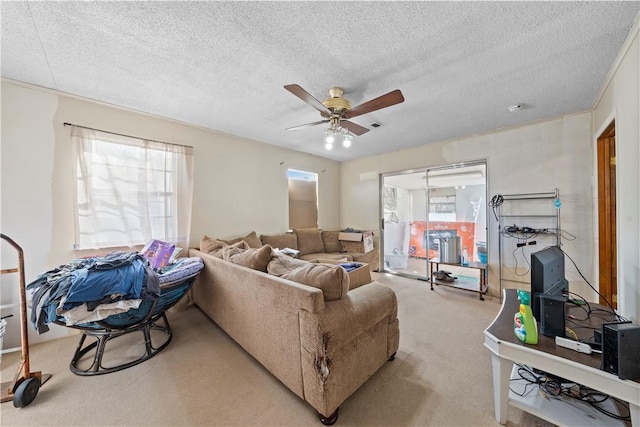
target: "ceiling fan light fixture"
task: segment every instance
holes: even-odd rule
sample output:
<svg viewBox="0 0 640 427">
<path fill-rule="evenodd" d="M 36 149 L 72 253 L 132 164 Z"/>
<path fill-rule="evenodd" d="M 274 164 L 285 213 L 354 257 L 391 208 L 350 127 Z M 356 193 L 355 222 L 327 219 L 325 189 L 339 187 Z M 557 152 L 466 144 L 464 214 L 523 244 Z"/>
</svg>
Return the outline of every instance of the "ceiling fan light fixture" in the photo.
<svg viewBox="0 0 640 427">
<path fill-rule="evenodd" d="M 360 136 L 369 131 L 367 128 L 354 123 L 350 119 L 404 102 L 404 97 L 399 88 L 352 108 L 350 101 L 343 97 L 344 91 L 338 87 L 334 87 L 329 90 L 330 98 L 320 102 L 299 85 L 295 84 L 288 84 L 283 87 L 291 93 L 320 112 L 323 120 L 288 128 L 286 130 L 294 130 L 330 122 L 329 128 L 325 130 L 325 149 L 332 150 L 335 139 L 341 137 L 342 144 L 346 149 L 352 145 L 354 135 Z M 378 127 L 377 122 L 373 127 Z"/>
<path fill-rule="evenodd" d="M 350 147 L 352 143 L 353 137 L 351 134 L 348 133 L 344 135 L 343 140 L 343 147 L 348 148 Z"/>
<path fill-rule="evenodd" d="M 333 143 L 335 139 L 334 135 L 331 131 L 331 133 L 327 133 L 327 136 L 325 137 L 325 141 L 328 145 L 333 144 Z"/>
</svg>

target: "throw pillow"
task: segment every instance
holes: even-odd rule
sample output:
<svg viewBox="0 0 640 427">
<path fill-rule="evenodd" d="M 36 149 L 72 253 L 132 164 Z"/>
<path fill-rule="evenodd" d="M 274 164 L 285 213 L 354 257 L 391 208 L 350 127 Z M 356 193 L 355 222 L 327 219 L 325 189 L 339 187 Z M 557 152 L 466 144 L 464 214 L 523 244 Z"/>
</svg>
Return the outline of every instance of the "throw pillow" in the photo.
<svg viewBox="0 0 640 427">
<path fill-rule="evenodd" d="M 269 245 L 265 245 L 259 248 L 250 248 L 240 253 L 231 256 L 229 260 L 234 263 L 252 269 L 267 272 L 267 266 L 271 260 L 273 250 Z"/>
<path fill-rule="evenodd" d="M 290 233 L 283 233 L 285 234 L 273 235 L 261 235 L 260 238 L 262 244 L 270 245 L 273 248 L 281 249 L 288 248 L 298 250 L 297 238 L 296 234 Z"/>
<path fill-rule="evenodd" d="M 230 245 L 225 246 L 221 249 L 215 255 L 225 260 L 229 260 L 233 256 L 244 252 L 249 249 L 248 244 L 243 240 Z"/>
<path fill-rule="evenodd" d="M 284 274 L 291 272 L 297 268 L 304 265 L 308 263 L 307 261 L 297 259 L 285 254 L 279 253 L 274 253 L 270 261 L 267 266 L 267 272 L 272 275 L 280 277 Z"/>
<path fill-rule="evenodd" d="M 342 252 L 342 246 L 339 239 L 339 231 L 326 231 L 322 230 L 321 235 L 324 245 L 325 251 L 328 253 L 338 252 Z"/>
<path fill-rule="evenodd" d="M 201 240 L 199 248 L 203 252 L 211 254 L 216 251 L 227 245 L 227 243 L 223 241 L 211 238 L 206 235 L 204 235 Z"/>
<path fill-rule="evenodd" d="M 322 290 L 325 301 L 339 300 L 347 294 L 350 284 L 350 279 L 347 271 L 343 268 L 337 265 L 308 263 L 305 265 L 301 266 L 294 270 L 281 276 L 282 278 L 286 279 L 317 288 Z"/>
<path fill-rule="evenodd" d="M 255 231 L 250 232 L 250 233 L 243 237 L 239 237 L 228 241 L 229 244 L 233 244 L 243 240 L 248 244 L 250 248 L 259 248 L 263 246 Z"/>
<path fill-rule="evenodd" d="M 300 256 L 308 254 L 317 253 L 321 253 L 325 252 L 324 244 L 321 235 L 320 230 L 316 228 L 308 228 L 304 229 L 295 229 L 293 230 L 297 237 L 298 247 L 299 252 L 300 250 Z"/>
</svg>

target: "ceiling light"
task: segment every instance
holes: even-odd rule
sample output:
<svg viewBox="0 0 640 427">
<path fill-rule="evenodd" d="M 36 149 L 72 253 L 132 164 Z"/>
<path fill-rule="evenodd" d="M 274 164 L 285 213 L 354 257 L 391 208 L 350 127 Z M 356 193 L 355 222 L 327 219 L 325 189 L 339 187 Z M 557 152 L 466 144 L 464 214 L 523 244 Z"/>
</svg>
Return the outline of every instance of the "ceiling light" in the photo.
<svg viewBox="0 0 640 427">
<path fill-rule="evenodd" d="M 342 137 L 342 143 L 345 148 L 347 148 L 351 146 L 353 140 L 353 136 L 347 128 L 341 126 L 339 122 L 339 118 L 334 119 L 336 120 L 332 120 L 330 126 L 325 131 L 325 147 L 327 150 L 331 150 L 336 139 L 336 137 Z"/>
<path fill-rule="evenodd" d="M 514 104 L 516 105 L 509 106 L 508 109 L 509 112 L 515 112 L 519 111 L 522 107 L 522 105 L 520 104 Z"/>
<path fill-rule="evenodd" d="M 345 148 L 349 148 L 350 147 L 352 143 L 353 137 L 351 134 L 348 133 L 344 135 L 343 140 L 343 145 Z"/>
</svg>

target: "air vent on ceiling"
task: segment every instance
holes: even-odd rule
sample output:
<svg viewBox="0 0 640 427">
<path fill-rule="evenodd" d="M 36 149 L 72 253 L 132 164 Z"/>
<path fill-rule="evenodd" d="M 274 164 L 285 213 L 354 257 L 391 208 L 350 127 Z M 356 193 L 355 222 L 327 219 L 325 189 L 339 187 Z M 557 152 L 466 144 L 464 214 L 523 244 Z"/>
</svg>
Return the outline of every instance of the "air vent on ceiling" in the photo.
<svg viewBox="0 0 640 427">
<path fill-rule="evenodd" d="M 382 125 L 378 123 L 373 123 L 369 126 L 376 128 L 380 127 Z"/>
</svg>

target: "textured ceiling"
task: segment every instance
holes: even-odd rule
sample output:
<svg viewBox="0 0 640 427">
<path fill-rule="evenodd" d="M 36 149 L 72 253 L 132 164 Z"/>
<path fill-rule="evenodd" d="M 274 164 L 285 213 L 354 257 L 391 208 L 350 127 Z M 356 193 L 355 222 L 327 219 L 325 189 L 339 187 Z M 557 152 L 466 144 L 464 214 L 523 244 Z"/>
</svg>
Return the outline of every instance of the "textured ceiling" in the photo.
<svg viewBox="0 0 640 427">
<path fill-rule="evenodd" d="M 5 2 L 1 3 L 2 21 L 2 77 L 9 78 L 247 138 L 343 161 L 589 109 L 638 13 L 640 2 Z M 329 87 L 340 86 L 354 106 L 395 89 L 402 90 L 406 102 L 354 118 L 353 122 L 371 129 L 347 149 L 338 147 L 326 152 L 322 141 L 324 125 L 286 132 L 285 128 L 321 120 L 319 112 L 282 88 L 285 84 L 297 83 L 319 100 L 326 99 Z M 523 104 L 520 112 L 508 113 L 508 105 Z"/>
</svg>

